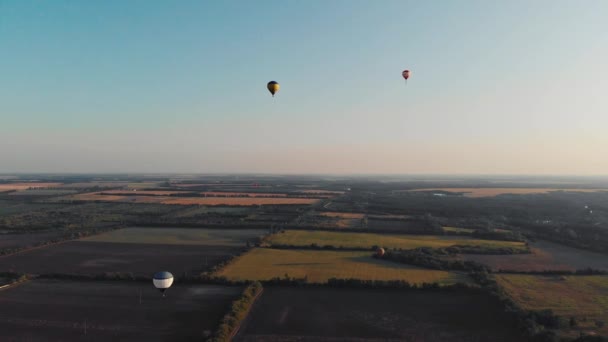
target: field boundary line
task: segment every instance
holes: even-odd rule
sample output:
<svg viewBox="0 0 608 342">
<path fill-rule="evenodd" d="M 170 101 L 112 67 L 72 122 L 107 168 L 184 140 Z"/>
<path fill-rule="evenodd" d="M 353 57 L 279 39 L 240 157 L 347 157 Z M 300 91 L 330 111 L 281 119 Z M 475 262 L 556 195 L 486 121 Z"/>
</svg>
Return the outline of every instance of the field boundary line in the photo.
<svg viewBox="0 0 608 342">
<path fill-rule="evenodd" d="M 9 289 L 15 287 L 24 283 L 28 282 L 31 279 L 27 279 L 27 280 L 18 281 L 8 284 L 7 284 L 0 286 L 0 291 L 8 290 Z"/>
<path fill-rule="evenodd" d="M 259 292 L 254 298 L 251 305 L 250 306 L 246 313 L 245 319 L 239 323 L 239 325 L 233 331 L 229 337 L 229 340 L 232 341 L 236 336 L 239 332 L 242 326 L 248 321 L 250 313 L 255 305 L 260 296 L 264 293 L 264 288 L 262 288 Z"/>
</svg>

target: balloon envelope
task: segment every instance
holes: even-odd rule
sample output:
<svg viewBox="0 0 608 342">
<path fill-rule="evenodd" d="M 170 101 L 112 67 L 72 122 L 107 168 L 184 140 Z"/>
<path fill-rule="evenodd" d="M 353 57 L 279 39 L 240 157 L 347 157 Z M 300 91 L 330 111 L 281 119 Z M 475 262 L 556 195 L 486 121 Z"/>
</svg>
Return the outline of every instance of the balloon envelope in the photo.
<svg viewBox="0 0 608 342">
<path fill-rule="evenodd" d="M 280 87 L 280 85 L 275 81 L 271 81 L 267 84 L 267 88 L 274 97 L 275 93 L 279 91 Z"/>
<path fill-rule="evenodd" d="M 384 256 L 385 252 L 384 248 L 379 248 L 376 250 L 376 254 L 379 258 L 380 257 Z"/>
<path fill-rule="evenodd" d="M 402 73 L 403 78 L 406 80 L 410 77 L 411 72 L 408 70 L 404 70 Z"/>
<path fill-rule="evenodd" d="M 162 271 L 155 274 L 153 278 L 153 283 L 156 288 L 162 291 L 167 289 L 168 288 L 172 285 L 174 279 L 172 274 L 171 273 L 166 271 Z"/>
</svg>

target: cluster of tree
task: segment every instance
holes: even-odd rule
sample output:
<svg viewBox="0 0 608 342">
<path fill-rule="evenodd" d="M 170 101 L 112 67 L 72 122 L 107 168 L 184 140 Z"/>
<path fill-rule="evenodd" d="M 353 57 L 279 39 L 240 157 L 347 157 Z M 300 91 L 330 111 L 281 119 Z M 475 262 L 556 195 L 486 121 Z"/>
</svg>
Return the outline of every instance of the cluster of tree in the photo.
<svg viewBox="0 0 608 342">
<path fill-rule="evenodd" d="M 485 230 L 474 230 L 471 234 L 471 236 L 479 239 L 496 240 L 522 242 L 527 241 L 521 232 L 513 231 L 507 231 Z"/>
<path fill-rule="evenodd" d="M 454 270 L 470 272 L 477 272 L 482 271 L 489 272 L 489 269 L 484 265 L 472 261 L 452 260 L 439 257 L 446 254 L 441 249 L 423 248 L 419 248 L 411 250 L 391 250 L 386 252 L 381 258 L 401 263 L 420 266 L 433 269 L 446 270 Z"/>
<path fill-rule="evenodd" d="M 608 271 L 594 269 L 590 268 L 582 269 L 573 271 L 567 270 L 553 270 L 531 271 L 523 271 L 503 270 L 499 270 L 498 273 L 524 274 L 537 275 L 564 275 L 562 276 L 571 275 L 608 275 Z"/>
<path fill-rule="evenodd" d="M 513 247 L 499 247 L 481 246 L 459 245 L 455 245 L 453 246 L 437 249 L 439 253 L 444 252 L 447 254 L 473 254 L 496 255 L 528 254 L 532 252 L 526 244 L 525 248 Z"/>
<path fill-rule="evenodd" d="M 255 282 L 247 286 L 240 297 L 233 302 L 230 311 L 223 318 L 216 332 L 212 337 L 207 340 L 210 342 L 224 342 L 231 341 L 238 331 L 240 326 L 258 297 L 263 291 L 263 285 L 259 282 Z"/>
</svg>

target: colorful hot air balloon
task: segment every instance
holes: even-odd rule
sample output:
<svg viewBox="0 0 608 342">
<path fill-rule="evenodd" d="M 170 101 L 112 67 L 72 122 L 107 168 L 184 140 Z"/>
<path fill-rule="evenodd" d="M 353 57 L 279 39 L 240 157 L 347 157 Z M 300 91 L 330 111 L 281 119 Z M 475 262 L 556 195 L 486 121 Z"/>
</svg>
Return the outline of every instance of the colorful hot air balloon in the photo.
<svg viewBox="0 0 608 342">
<path fill-rule="evenodd" d="M 376 257 L 379 257 L 380 258 L 384 256 L 385 252 L 384 248 L 381 248 L 381 247 L 376 250 Z"/>
<path fill-rule="evenodd" d="M 406 82 L 407 84 L 408 77 L 409 79 L 411 73 L 410 70 L 404 70 L 402 73 L 402 75 Z"/>
<path fill-rule="evenodd" d="M 154 275 L 153 279 L 153 283 L 156 288 L 160 290 L 163 295 L 163 297 L 165 296 L 165 292 L 172 284 L 174 279 L 172 274 L 171 273 L 166 271 L 161 271 L 163 272 L 158 272 Z"/>
<path fill-rule="evenodd" d="M 268 90 L 269 90 L 273 97 L 274 97 L 275 93 L 279 91 L 280 87 L 280 85 L 275 81 L 270 81 L 267 85 Z"/>
</svg>

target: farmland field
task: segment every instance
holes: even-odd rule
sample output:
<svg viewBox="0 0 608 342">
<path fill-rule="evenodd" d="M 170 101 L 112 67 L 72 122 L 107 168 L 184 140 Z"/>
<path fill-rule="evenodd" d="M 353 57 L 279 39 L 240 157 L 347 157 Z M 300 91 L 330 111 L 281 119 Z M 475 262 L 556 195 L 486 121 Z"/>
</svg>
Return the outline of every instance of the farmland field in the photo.
<svg viewBox="0 0 608 342">
<path fill-rule="evenodd" d="M 207 191 L 199 193 L 204 196 L 217 197 L 287 197 L 287 194 L 283 193 L 270 193 L 248 192 L 228 192 Z"/>
<path fill-rule="evenodd" d="M 211 285 L 184 285 L 177 283 L 168 291 L 165 299 L 149 282 L 83 282 L 48 280 L 35 280 L 0 292 L 0 301 L 6 310 L 0 310 L 0 329 L 3 341 L 167 341 L 203 340 L 204 333 L 214 331 L 233 300 L 239 296 L 240 287 L 226 287 Z"/>
<path fill-rule="evenodd" d="M 4 183 L 0 184 L 0 192 L 16 190 L 18 191 L 22 190 L 42 188 L 57 187 L 61 185 L 61 183 L 49 182 L 17 182 L 13 183 Z"/>
<path fill-rule="evenodd" d="M 142 196 L 164 196 L 177 195 L 190 194 L 193 192 L 183 191 L 177 191 L 155 190 L 138 190 L 134 189 L 132 190 L 108 190 L 102 191 L 103 194 L 116 195 L 124 195 L 131 196 L 135 195 Z"/>
<path fill-rule="evenodd" d="M 51 188 L 53 189 L 30 189 L 14 192 L 9 195 L 13 196 L 60 196 L 72 194 L 76 192 L 76 190 Z"/>
<path fill-rule="evenodd" d="M 33 246 L 40 242 L 44 242 L 63 237 L 66 232 L 62 231 L 54 231 L 50 232 L 31 233 L 23 234 L 0 234 L 0 249 L 9 248 L 17 248 L 24 247 Z"/>
<path fill-rule="evenodd" d="M 215 229 L 193 228 L 161 228 L 134 227 L 116 230 L 82 239 L 84 241 L 118 243 L 157 244 L 180 245 L 203 245 L 244 246 L 247 241 L 253 241 L 267 233 L 267 230 L 257 229 Z"/>
<path fill-rule="evenodd" d="M 200 197 L 196 198 L 178 198 L 168 199 L 162 202 L 163 204 L 200 205 L 213 205 L 240 206 L 267 205 L 308 205 L 316 203 L 320 200 L 316 199 L 310 198 L 250 198 L 244 197 L 240 198 L 226 197 Z"/>
<path fill-rule="evenodd" d="M 338 212 L 319 212 L 318 215 L 321 216 L 336 218 L 349 219 L 363 219 L 366 215 L 362 213 L 358 213 Z"/>
<path fill-rule="evenodd" d="M 407 233 L 408 232 L 418 232 L 426 230 L 429 228 L 427 223 L 418 220 L 398 219 L 385 219 L 373 218 L 369 217 L 367 225 L 367 228 L 371 230 L 375 230 L 397 232 Z"/>
<path fill-rule="evenodd" d="M 221 206 L 244 206 L 267 205 L 307 205 L 316 203 L 320 199 L 310 198 L 296 198 L 278 197 L 274 198 L 264 197 L 187 197 L 165 196 L 157 195 L 153 196 L 123 195 L 110 194 L 110 192 L 103 192 L 103 194 L 97 192 L 93 193 L 87 193 L 61 197 L 60 200 L 67 201 L 94 201 L 117 202 L 155 203 L 177 205 L 198 205 Z M 129 192 L 130 195 L 136 192 Z"/>
<path fill-rule="evenodd" d="M 404 190 L 412 192 L 429 191 L 440 191 L 458 193 L 464 193 L 464 196 L 473 198 L 486 197 L 491 197 L 504 194 L 524 194 L 547 193 L 553 191 L 580 192 L 585 192 L 608 191 L 608 189 L 581 189 L 571 188 L 567 189 L 553 188 L 427 188 L 423 189 Z"/>
<path fill-rule="evenodd" d="M 341 246 L 347 248 L 370 248 L 373 246 L 380 246 L 393 249 L 413 249 L 421 247 L 442 248 L 457 245 L 480 246 L 491 248 L 525 248 L 524 242 L 517 242 L 475 239 L 467 237 L 457 236 L 423 235 L 384 234 L 318 231 L 292 230 L 288 230 L 283 233 L 274 234 L 268 237 L 266 241 L 271 244 L 301 246 L 307 246 L 314 244 L 320 246 L 331 245 L 337 247 Z"/>
<path fill-rule="evenodd" d="M 44 247 L 16 254 L 0 257 L 0 271 L 10 271 L 39 274 L 56 273 L 68 273 L 94 275 L 106 272 L 130 272 L 136 275 L 149 276 L 160 269 L 164 269 L 180 275 L 184 272 L 195 273 L 207 270 L 214 265 L 240 252 L 241 248 L 233 246 L 208 246 L 192 245 L 186 246 L 165 244 L 161 245 L 155 244 L 120 243 L 80 241 L 71 241 Z"/>
<path fill-rule="evenodd" d="M 449 284 L 468 281 L 467 277 L 457 273 L 427 269 L 376 259 L 372 257 L 370 252 L 349 252 L 298 250 L 283 250 L 263 248 L 256 248 L 242 256 L 215 274 L 234 280 L 266 280 L 287 275 L 293 278 L 302 278 L 307 277 L 308 281 L 322 283 L 331 278 L 353 278 L 369 280 L 404 280 L 411 283 L 436 282 L 443 284 Z"/>
<path fill-rule="evenodd" d="M 510 274 L 496 275 L 497 282 L 515 301 L 522 308 L 528 310 L 540 310 L 551 309 L 555 314 L 566 318 L 575 317 L 579 325 L 574 329 L 562 331 L 566 335 L 578 336 L 578 331 L 595 332 L 604 335 L 608 334 L 608 295 L 608 276 L 542 276 Z M 603 326 L 595 324 L 599 321 L 604 322 Z"/>
<path fill-rule="evenodd" d="M 560 270 L 567 270 L 571 271 L 582 269 L 590 268 L 608 271 L 608 256 L 603 254 L 587 251 L 545 241 L 539 241 L 530 244 L 532 254 L 502 255 L 462 255 L 461 258 L 485 264 L 496 270 L 529 271 Z"/>
<path fill-rule="evenodd" d="M 470 234 L 474 232 L 475 230 L 476 229 L 464 228 L 453 227 L 449 227 L 445 226 L 447 227 L 442 227 L 445 232 L 449 232 L 460 233 Z"/>
<path fill-rule="evenodd" d="M 249 317 L 234 341 L 248 342 L 261 341 L 421 341 L 434 342 L 453 341 L 457 342 L 482 341 L 491 341 L 502 342 L 523 340 L 522 336 L 517 335 L 515 325 L 501 310 L 500 305 L 493 299 L 483 294 L 452 292 L 448 293 L 413 291 L 316 288 L 285 288 L 269 287 L 255 304 Z"/>
</svg>

